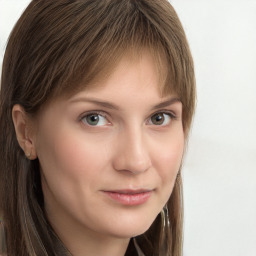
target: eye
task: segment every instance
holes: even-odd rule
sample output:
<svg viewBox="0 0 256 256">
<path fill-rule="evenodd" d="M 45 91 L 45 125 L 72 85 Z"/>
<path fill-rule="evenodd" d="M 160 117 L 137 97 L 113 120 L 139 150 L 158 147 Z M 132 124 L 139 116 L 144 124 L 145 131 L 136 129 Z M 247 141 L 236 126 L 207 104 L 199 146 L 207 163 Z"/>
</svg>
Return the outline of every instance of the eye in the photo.
<svg viewBox="0 0 256 256">
<path fill-rule="evenodd" d="M 96 113 L 91 113 L 86 115 L 81 118 L 81 121 L 87 125 L 92 126 L 103 126 L 109 124 L 109 123 L 107 119 L 107 118 L 100 114 Z"/>
<path fill-rule="evenodd" d="M 162 126 L 167 125 L 171 122 L 171 120 L 174 116 L 170 113 L 169 113 L 160 112 L 155 114 L 150 117 L 149 124 L 154 125 Z"/>
</svg>

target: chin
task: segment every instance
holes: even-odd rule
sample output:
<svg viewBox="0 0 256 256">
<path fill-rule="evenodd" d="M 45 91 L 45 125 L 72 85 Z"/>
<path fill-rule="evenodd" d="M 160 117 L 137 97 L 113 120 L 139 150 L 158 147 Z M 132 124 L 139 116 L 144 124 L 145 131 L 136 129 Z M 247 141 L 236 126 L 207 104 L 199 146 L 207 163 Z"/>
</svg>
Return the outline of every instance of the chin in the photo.
<svg viewBox="0 0 256 256">
<path fill-rule="evenodd" d="M 150 221 L 143 221 L 137 222 L 139 221 L 133 221 L 133 223 L 124 223 L 123 221 L 122 225 L 117 225 L 115 226 L 115 230 L 112 230 L 114 236 L 121 238 L 129 238 L 138 236 L 144 233 L 149 229 L 152 224 L 154 220 L 154 219 Z"/>
</svg>

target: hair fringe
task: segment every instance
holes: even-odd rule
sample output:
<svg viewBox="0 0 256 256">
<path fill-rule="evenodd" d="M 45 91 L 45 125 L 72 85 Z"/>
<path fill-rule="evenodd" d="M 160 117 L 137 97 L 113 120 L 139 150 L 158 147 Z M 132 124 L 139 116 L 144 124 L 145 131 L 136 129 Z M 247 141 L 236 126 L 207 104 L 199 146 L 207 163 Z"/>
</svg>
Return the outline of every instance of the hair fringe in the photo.
<svg viewBox="0 0 256 256">
<path fill-rule="evenodd" d="M 183 125 L 185 137 L 187 138 L 194 112 L 196 95 L 193 61 L 184 31 L 175 11 L 167 0 L 121 0 L 64 0 L 59 1 L 32 0 L 16 24 L 10 36 L 3 61 L 0 100 L 0 212 L 2 211 L 6 235 L 8 256 L 39 256 L 64 255 L 56 249 L 55 243 L 56 237 L 46 217 L 40 180 L 39 160 L 28 161 L 25 156 L 17 141 L 12 119 L 12 107 L 19 103 L 30 116 L 36 115 L 52 98 L 67 96 L 95 83 L 96 79 L 103 79 L 109 75 L 122 57 L 128 53 L 133 57 L 140 56 L 142 50 L 148 50 L 155 59 L 160 75 L 163 94 L 176 92 L 181 99 L 183 106 Z M 164 226 L 159 213 L 149 230 L 135 239 L 146 256 L 167 256 L 182 256 L 182 232 L 183 209 L 182 186 L 182 179 L 178 174 L 173 191 L 167 204 L 169 215 L 169 227 Z"/>
</svg>

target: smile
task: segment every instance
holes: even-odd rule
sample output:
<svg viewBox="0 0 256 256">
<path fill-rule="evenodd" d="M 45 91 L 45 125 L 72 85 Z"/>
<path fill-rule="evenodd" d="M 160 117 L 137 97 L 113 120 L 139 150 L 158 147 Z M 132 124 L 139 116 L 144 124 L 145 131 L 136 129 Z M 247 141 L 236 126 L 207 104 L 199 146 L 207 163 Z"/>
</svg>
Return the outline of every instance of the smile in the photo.
<svg viewBox="0 0 256 256">
<path fill-rule="evenodd" d="M 152 190 L 120 190 L 116 191 L 103 191 L 105 195 L 106 195 L 113 200 L 121 204 L 131 206 L 140 205 L 145 203 L 150 197 L 152 193 Z"/>
</svg>

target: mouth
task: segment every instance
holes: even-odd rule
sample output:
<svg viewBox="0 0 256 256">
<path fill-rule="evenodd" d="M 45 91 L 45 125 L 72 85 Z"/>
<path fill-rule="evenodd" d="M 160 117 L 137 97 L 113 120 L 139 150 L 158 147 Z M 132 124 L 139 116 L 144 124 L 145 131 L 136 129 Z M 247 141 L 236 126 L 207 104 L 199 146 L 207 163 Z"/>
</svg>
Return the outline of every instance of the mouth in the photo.
<svg viewBox="0 0 256 256">
<path fill-rule="evenodd" d="M 124 190 L 104 191 L 103 191 L 105 195 L 109 197 L 112 200 L 123 205 L 133 206 L 138 205 L 140 205 L 146 203 L 151 196 L 153 191 L 154 190 L 150 190 L 142 189 L 136 190 L 124 189 Z"/>
</svg>

